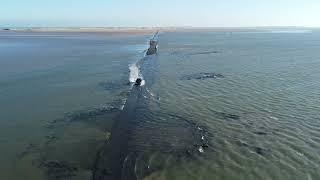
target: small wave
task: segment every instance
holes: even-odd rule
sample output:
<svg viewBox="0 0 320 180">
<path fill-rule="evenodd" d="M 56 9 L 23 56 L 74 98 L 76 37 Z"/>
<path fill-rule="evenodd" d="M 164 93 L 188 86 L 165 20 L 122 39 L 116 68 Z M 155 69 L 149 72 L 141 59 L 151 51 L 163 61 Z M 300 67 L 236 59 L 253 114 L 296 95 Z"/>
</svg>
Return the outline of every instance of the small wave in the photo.
<svg viewBox="0 0 320 180">
<path fill-rule="evenodd" d="M 146 90 L 150 95 L 150 96 L 153 100 L 160 101 L 160 97 L 155 97 L 157 96 L 153 94 L 155 93 L 151 92 L 147 87 Z"/>
<path fill-rule="evenodd" d="M 155 97 L 155 96 L 148 88 L 146 89 L 149 94 L 153 97 Z"/>
<path fill-rule="evenodd" d="M 277 117 L 271 116 L 270 115 L 270 119 L 277 120 L 279 120 Z"/>
</svg>

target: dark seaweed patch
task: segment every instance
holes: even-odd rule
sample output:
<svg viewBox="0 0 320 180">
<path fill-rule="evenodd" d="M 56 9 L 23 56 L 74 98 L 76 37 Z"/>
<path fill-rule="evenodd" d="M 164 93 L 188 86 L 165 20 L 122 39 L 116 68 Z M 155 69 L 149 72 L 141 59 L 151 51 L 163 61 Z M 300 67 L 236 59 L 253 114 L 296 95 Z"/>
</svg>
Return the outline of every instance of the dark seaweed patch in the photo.
<svg viewBox="0 0 320 180">
<path fill-rule="evenodd" d="M 181 160 L 192 160 L 200 156 L 204 156 L 213 149 L 211 143 L 210 145 L 212 135 L 206 126 L 192 120 L 173 114 L 167 114 L 167 121 L 158 122 L 156 127 L 153 126 L 150 121 L 144 122 L 138 126 L 132 126 L 128 129 L 135 131 L 129 131 L 124 128 L 120 131 L 116 131 L 111 138 L 109 144 L 105 144 L 97 154 L 95 164 L 93 170 L 93 179 L 122 179 L 118 177 L 129 177 L 126 179 L 135 179 L 136 175 L 138 179 L 142 179 L 154 172 L 163 168 L 167 164 L 160 161 L 169 155 L 172 157 L 170 161 L 178 162 Z M 130 135 L 129 141 L 125 141 L 125 146 L 129 150 L 124 150 L 118 149 L 121 145 L 118 138 L 112 139 L 115 137 L 115 133 L 132 134 L 136 137 L 131 139 L 132 135 Z M 155 165 L 149 162 L 151 156 L 160 158 Z M 119 158 L 115 156 L 120 152 L 124 152 L 124 156 Z M 136 134 L 141 132 L 145 132 L 140 137 Z M 153 156 L 154 152 L 159 155 Z M 110 168 L 105 171 L 106 167 Z M 119 163 L 119 167 L 115 166 Z M 145 127 L 148 129 L 141 129 Z M 116 155 L 109 155 L 113 153 Z"/>
<path fill-rule="evenodd" d="M 238 143 L 236 144 L 242 147 L 245 147 L 250 149 L 259 155 L 264 156 L 268 154 L 271 150 L 270 149 L 266 149 L 259 146 L 257 146 L 251 145 L 246 142 L 239 140 L 235 143 Z"/>
<path fill-rule="evenodd" d="M 179 56 L 179 55 L 184 57 L 189 56 L 202 55 L 217 54 L 222 52 L 220 51 L 215 50 L 211 51 L 204 51 L 194 52 L 188 53 L 184 53 L 184 51 L 189 51 L 192 49 L 183 49 L 181 50 L 175 50 L 170 53 L 170 55 Z"/>
<path fill-rule="evenodd" d="M 67 113 L 61 118 L 51 121 L 47 124 L 47 128 L 50 128 L 50 132 L 45 137 L 44 143 L 41 148 L 38 148 L 34 150 L 30 147 L 27 147 L 26 150 L 21 153 L 21 157 L 33 152 L 37 153 L 40 158 L 34 160 L 34 165 L 42 169 L 47 175 L 49 179 L 69 179 L 75 176 L 78 176 L 81 172 L 79 171 L 80 165 L 73 164 L 66 161 L 53 158 L 48 158 L 46 157 L 55 150 L 56 146 L 55 142 L 59 144 L 59 140 L 63 140 L 62 137 L 56 135 L 60 132 L 67 130 L 68 126 L 75 124 L 83 124 L 83 123 L 96 127 L 101 128 L 101 130 L 106 131 L 106 128 L 111 128 L 111 124 L 113 123 L 113 117 L 117 115 L 121 111 L 120 108 L 124 101 L 120 100 L 112 103 L 112 105 L 106 105 L 99 107 L 75 112 Z M 92 164 L 84 159 L 81 164 L 85 169 L 92 168 Z M 90 152 L 95 154 L 97 146 L 100 146 L 103 142 L 99 140 L 99 142 L 94 142 L 92 147 L 94 152 Z M 89 163 L 85 165 L 83 163 Z"/>
<path fill-rule="evenodd" d="M 225 77 L 221 74 L 213 73 L 209 73 L 204 72 L 200 73 L 197 73 L 189 75 L 186 75 L 181 78 L 181 80 L 192 80 L 194 79 L 199 80 L 212 79 L 217 78 L 221 78 Z"/>
<path fill-rule="evenodd" d="M 201 136 L 199 137 L 205 136 L 210 137 L 214 136 L 210 132 L 207 126 L 201 124 L 192 120 L 188 119 L 185 118 L 177 115 L 171 114 L 170 113 L 170 117 L 173 117 L 186 122 L 189 126 L 189 127 L 193 127 L 191 128 Z"/>
<path fill-rule="evenodd" d="M 271 150 L 260 147 L 256 146 L 258 147 L 253 147 L 254 151 L 258 154 L 262 156 L 264 156 Z"/>
<path fill-rule="evenodd" d="M 256 147 L 254 148 L 256 153 L 262 155 L 263 155 L 265 150 L 263 148 L 259 147 Z"/>
<path fill-rule="evenodd" d="M 205 51 L 201 52 L 197 52 L 191 53 L 188 55 L 202 55 L 215 54 L 220 53 L 220 51 Z"/>
<path fill-rule="evenodd" d="M 39 145 L 33 144 L 34 143 L 29 143 L 25 148 L 19 155 L 18 153 L 18 158 L 22 158 L 29 154 L 36 153 L 40 151 L 40 149 Z"/>
<path fill-rule="evenodd" d="M 66 117 L 69 122 L 78 121 L 83 121 L 94 120 L 95 118 L 95 117 L 108 113 L 112 112 L 116 112 L 119 111 L 119 108 L 114 107 L 102 106 L 104 107 L 97 108 L 90 110 L 85 111 L 81 111 L 73 113 L 67 114 Z"/>
<path fill-rule="evenodd" d="M 191 157 L 197 154 L 199 154 L 199 148 L 201 148 L 204 150 L 205 150 L 212 146 L 210 143 L 209 139 L 213 137 L 212 133 L 210 133 L 209 129 L 205 126 L 195 122 L 189 119 L 184 118 L 180 116 L 174 115 L 171 114 L 170 117 L 173 117 L 180 120 L 185 121 L 191 130 L 193 135 L 195 136 L 195 139 L 193 145 L 185 150 L 185 154 L 187 157 Z"/>
<path fill-rule="evenodd" d="M 70 178 L 77 175 L 75 174 L 77 173 L 79 168 L 74 164 L 63 161 L 51 160 L 45 160 L 40 163 L 39 167 L 44 168 L 46 173 L 50 179 L 65 179 Z"/>
<path fill-rule="evenodd" d="M 169 54 L 171 55 L 177 55 L 181 53 L 178 51 L 174 51 Z"/>
<path fill-rule="evenodd" d="M 219 116 L 226 120 L 230 120 L 228 119 L 235 120 L 239 120 L 240 118 L 240 116 L 238 115 L 232 114 L 221 112 L 219 112 L 215 111 L 214 113 Z"/>
<path fill-rule="evenodd" d="M 48 135 L 44 138 L 46 138 L 46 143 L 45 141 L 46 145 L 47 145 L 54 142 L 58 140 L 58 137 L 54 135 Z"/>
<path fill-rule="evenodd" d="M 254 132 L 254 134 L 261 135 L 267 135 L 267 132 L 257 131 L 258 132 Z"/>
<path fill-rule="evenodd" d="M 74 112 L 70 113 L 66 113 L 66 114 L 63 118 L 57 119 L 54 120 L 49 122 L 46 127 L 48 128 L 52 128 L 59 123 L 69 124 L 69 123 L 81 121 L 86 122 L 93 122 L 97 120 L 100 117 L 104 115 L 107 115 L 111 113 L 119 112 L 120 110 L 119 108 L 112 106 L 102 106 L 102 107 L 90 109 L 89 110 Z"/>
</svg>

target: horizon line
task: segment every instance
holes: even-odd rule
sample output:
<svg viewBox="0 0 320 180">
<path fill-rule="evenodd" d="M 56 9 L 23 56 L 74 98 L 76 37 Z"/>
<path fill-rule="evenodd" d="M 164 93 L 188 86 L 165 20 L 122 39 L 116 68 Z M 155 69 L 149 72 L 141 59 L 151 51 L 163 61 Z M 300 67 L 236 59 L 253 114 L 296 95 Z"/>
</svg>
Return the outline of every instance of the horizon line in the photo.
<svg viewBox="0 0 320 180">
<path fill-rule="evenodd" d="M 291 26 L 285 25 L 275 26 L 271 26 L 265 25 L 267 26 L 0 26 L 2 28 L 137 28 L 141 29 L 146 28 L 188 28 L 204 28 L 202 29 L 215 28 L 219 29 L 222 28 L 320 28 L 320 26 Z"/>
</svg>

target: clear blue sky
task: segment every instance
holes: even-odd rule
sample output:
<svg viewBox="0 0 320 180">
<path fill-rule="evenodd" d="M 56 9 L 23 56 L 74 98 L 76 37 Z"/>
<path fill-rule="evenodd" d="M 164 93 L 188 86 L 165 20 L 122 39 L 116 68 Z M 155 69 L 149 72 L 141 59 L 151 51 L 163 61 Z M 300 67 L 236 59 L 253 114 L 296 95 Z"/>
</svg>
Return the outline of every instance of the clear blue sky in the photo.
<svg viewBox="0 0 320 180">
<path fill-rule="evenodd" d="M 84 27 L 103 26 L 184 26 L 207 27 L 237 27 L 260 26 L 299 26 L 320 27 L 320 0 L 85 0 L 1 0 L 0 5 L 0 26 L 13 26 L 17 27 L 26 26 L 80 26 Z"/>
</svg>

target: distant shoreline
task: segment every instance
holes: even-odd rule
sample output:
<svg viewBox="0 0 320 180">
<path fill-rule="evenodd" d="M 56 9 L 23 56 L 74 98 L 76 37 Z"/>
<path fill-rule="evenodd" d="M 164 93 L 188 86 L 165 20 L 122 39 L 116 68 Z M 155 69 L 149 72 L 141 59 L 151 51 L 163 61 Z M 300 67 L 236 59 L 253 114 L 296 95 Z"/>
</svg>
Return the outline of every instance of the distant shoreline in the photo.
<svg viewBox="0 0 320 180">
<path fill-rule="evenodd" d="M 162 30 L 169 30 L 169 28 L 146 27 L 136 28 L 138 27 L 129 27 L 125 28 L 119 27 L 39 27 L 23 28 L 25 27 L 17 28 L 10 28 L 6 27 L 4 28 L 0 28 L 0 31 L 5 32 L 3 31 L 10 32 L 8 31 L 21 32 L 80 32 L 86 32 L 91 33 L 89 32 L 95 33 L 93 32 L 100 33 L 131 33 L 135 34 L 144 33 L 154 33 L 155 31 Z"/>
<path fill-rule="evenodd" d="M 73 32 L 102 33 L 127 33 L 132 34 L 130 33 L 136 34 L 153 33 L 156 31 L 249 31 L 247 30 L 254 31 L 277 30 L 320 30 L 320 28 L 312 27 L 269 27 L 264 27 L 24 27 L 14 28 L 6 27 L 0 28 L 0 32 L 7 32 L 11 31 L 18 32 Z"/>
</svg>

